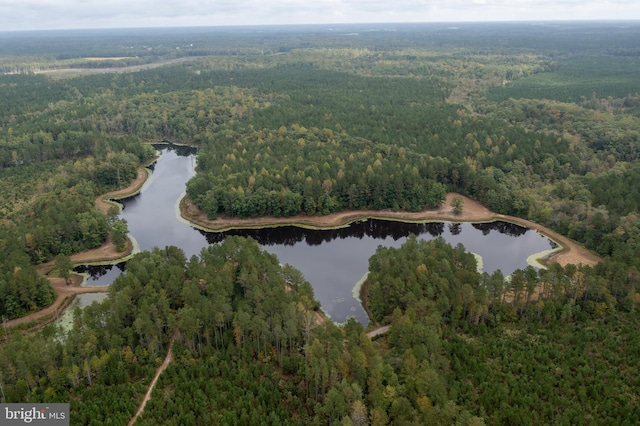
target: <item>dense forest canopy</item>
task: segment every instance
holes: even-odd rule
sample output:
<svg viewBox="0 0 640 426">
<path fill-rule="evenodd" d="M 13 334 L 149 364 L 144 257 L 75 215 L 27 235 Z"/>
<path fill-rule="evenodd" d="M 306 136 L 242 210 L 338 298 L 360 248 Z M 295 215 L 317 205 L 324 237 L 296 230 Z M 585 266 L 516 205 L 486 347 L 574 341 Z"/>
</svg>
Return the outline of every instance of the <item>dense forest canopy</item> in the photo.
<svg viewBox="0 0 640 426">
<path fill-rule="evenodd" d="M 323 318 L 302 274 L 263 252 L 254 241 L 232 237 L 187 260 L 179 248 L 167 247 L 136 255 L 127 265 L 128 273 L 113 284 L 107 301 L 76 312 L 71 332 L 52 325 L 32 334 L 8 333 L 0 351 L 0 380 L 3 401 L 72 402 L 73 424 L 125 424 L 133 415 L 154 372 L 174 342 L 174 358 L 161 379 L 139 424 L 499 424 L 633 424 L 638 417 L 637 332 L 640 274 L 639 160 L 640 108 L 640 25 L 617 23 L 379 25 L 0 33 L 0 317 L 8 320 L 52 304 L 56 292 L 35 266 L 101 245 L 109 235 L 124 245 L 127 228 L 114 211 L 102 214 L 93 205 L 100 194 L 127 185 L 155 154 L 149 143 L 164 140 L 199 146 L 198 173 L 186 187 L 188 198 L 210 217 L 320 215 L 348 209 L 419 210 L 439 206 L 448 190 L 467 195 L 497 212 L 526 218 L 564 234 L 604 257 L 595 267 L 549 265 L 548 270 L 525 269 L 510 276 L 479 274 L 473 256 L 439 240 L 427 243 L 410 239 L 401 249 L 380 249 L 372 258 L 363 293 L 374 322 L 392 325 L 388 334 L 372 342 L 356 321 L 338 327 Z"/>
</svg>

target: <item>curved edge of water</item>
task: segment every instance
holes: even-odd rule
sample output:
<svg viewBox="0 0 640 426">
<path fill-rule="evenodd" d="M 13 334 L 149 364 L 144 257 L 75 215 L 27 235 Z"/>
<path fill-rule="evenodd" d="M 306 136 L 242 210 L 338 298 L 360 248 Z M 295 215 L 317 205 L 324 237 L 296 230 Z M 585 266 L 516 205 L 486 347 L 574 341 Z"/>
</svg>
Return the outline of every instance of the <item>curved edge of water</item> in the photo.
<svg viewBox="0 0 640 426">
<path fill-rule="evenodd" d="M 127 234 L 132 244 L 132 249 L 130 254 L 114 260 L 91 262 L 85 262 L 74 265 L 74 267 L 82 265 L 91 266 L 96 266 L 115 265 L 122 262 L 129 260 L 139 253 L 140 253 L 140 248 L 139 244 L 135 238 L 132 234 Z M 80 287 L 92 287 L 87 285 L 89 274 L 87 273 L 78 273 L 74 273 L 83 277 Z"/>
<path fill-rule="evenodd" d="M 320 308 L 319 308 L 323 315 L 330 321 L 337 325 L 339 325 L 342 323 L 338 323 L 332 319 L 330 314 L 326 311 L 325 310 L 321 305 Z"/>
<path fill-rule="evenodd" d="M 418 224 L 429 223 L 443 223 L 462 224 L 467 223 L 478 224 L 483 223 L 506 222 L 526 228 L 532 229 L 528 227 L 502 218 L 495 218 L 483 220 L 455 221 L 445 217 L 421 219 L 410 219 L 372 215 L 365 215 L 348 220 L 344 223 L 336 225 L 320 226 L 322 225 L 312 225 L 293 221 L 291 222 L 267 223 L 255 225 L 232 225 L 222 228 L 211 228 L 191 220 L 182 215 L 181 203 L 186 195 L 186 190 L 181 196 L 177 204 L 177 215 L 179 220 L 194 228 L 213 233 L 221 233 L 233 230 L 254 230 L 284 227 L 288 226 L 311 230 L 334 230 L 347 228 L 355 223 L 373 220 Z"/>
<path fill-rule="evenodd" d="M 196 229 L 208 232 L 216 233 L 220 233 L 238 229 L 263 229 L 290 226 L 312 230 L 330 230 L 347 228 L 354 223 L 363 222 L 370 220 L 380 220 L 407 223 L 451 223 L 455 224 L 474 223 L 492 223 L 500 221 L 509 223 L 527 228 L 532 230 L 556 244 L 556 248 L 545 250 L 528 256 L 526 260 L 527 264 L 540 269 L 547 269 L 540 261 L 549 257 L 555 253 L 563 251 L 567 248 L 545 233 L 533 228 L 503 217 L 496 217 L 484 220 L 462 221 L 452 221 L 447 218 L 408 219 L 371 215 L 366 215 L 349 220 L 343 224 L 332 226 L 321 226 L 292 222 L 256 225 L 240 226 L 236 225 L 218 229 L 213 229 L 193 221 L 185 217 L 182 213 L 181 204 L 186 195 L 186 191 L 184 191 L 176 203 L 174 208 L 176 212 L 176 216 L 178 220 Z M 471 252 L 476 258 L 478 266 L 478 272 L 482 273 L 484 267 L 482 257 L 476 253 Z M 361 287 L 362 283 L 358 282 L 352 291 L 360 291 L 358 285 Z M 353 296 L 360 301 L 359 296 Z"/>
<path fill-rule="evenodd" d="M 88 287 L 88 285 L 87 285 L 90 275 L 89 273 L 85 272 L 80 273 L 78 272 L 71 272 L 74 274 L 82 277 L 82 281 L 79 286 L 82 287 Z M 85 264 L 80 264 L 83 265 Z"/>
<path fill-rule="evenodd" d="M 139 194 L 149 186 L 152 182 L 154 177 L 153 170 L 148 167 L 158 161 L 159 156 L 156 156 L 154 159 L 147 163 L 143 169 L 147 175 L 144 182 L 137 190 L 125 195 L 118 197 L 107 197 L 106 195 L 101 199 L 106 203 L 117 207 L 120 215 L 124 207 L 118 200 L 122 200 Z M 129 254 L 116 259 L 92 262 L 83 262 L 74 264 L 74 267 L 82 265 L 93 266 L 115 265 L 115 264 L 127 261 L 140 252 L 140 248 L 139 244 L 131 232 L 126 235 L 132 245 L 132 249 Z M 87 285 L 89 274 L 85 273 L 74 273 L 82 277 L 81 287 L 87 287 Z"/>
<path fill-rule="evenodd" d="M 125 195 L 113 197 L 107 197 L 103 198 L 103 201 L 109 204 L 116 206 L 120 214 L 124 208 L 123 204 L 117 201 L 122 200 L 138 195 L 150 185 L 154 179 L 153 169 L 152 171 L 149 167 L 143 167 L 147 175 L 143 184 L 136 190 L 132 192 Z M 156 162 L 157 158 L 153 161 Z M 153 162 L 149 164 L 150 166 Z"/>
<path fill-rule="evenodd" d="M 547 266 L 540 261 L 548 258 L 555 253 L 563 251 L 565 247 L 549 236 L 543 233 L 536 231 L 536 234 L 540 235 L 546 238 L 556 244 L 556 247 L 532 254 L 528 256 L 526 260 L 528 265 L 536 268 L 543 269 L 547 269 Z"/>
<path fill-rule="evenodd" d="M 312 230 L 331 230 L 348 228 L 348 227 L 357 222 L 363 222 L 370 219 L 388 220 L 390 219 L 369 217 L 356 219 L 341 225 L 322 227 L 293 222 L 289 223 L 278 223 L 257 225 L 253 226 L 249 225 L 245 226 L 230 226 L 223 228 L 218 228 L 214 229 L 200 224 L 185 217 L 182 213 L 181 205 L 186 195 L 187 195 L 185 190 L 180 196 L 174 206 L 175 213 L 177 220 L 193 228 L 210 233 L 223 233 L 235 230 L 249 230 L 272 229 L 290 226 L 303 229 Z M 413 221 L 397 220 L 398 222 L 413 223 Z M 415 223 L 420 223 L 423 221 L 415 221 Z M 443 222 L 441 221 L 433 221 L 436 222 Z"/>
<path fill-rule="evenodd" d="M 186 219 L 182 214 L 181 205 L 183 201 L 187 194 L 185 189 L 180 195 L 174 205 L 174 209 L 175 215 L 177 220 L 192 227 L 193 228 L 208 232 L 212 232 L 206 228 Z M 212 231 L 215 232 L 225 232 L 223 231 Z"/>
<path fill-rule="evenodd" d="M 356 282 L 352 290 L 352 295 L 362 306 L 362 301 L 360 297 L 361 290 L 364 283 L 368 277 L 369 273 L 369 271 L 367 271 L 360 280 Z"/>
<path fill-rule="evenodd" d="M 121 198 L 103 198 L 102 200 L 103 202 L 112 206 L 115 206 L 118 210 L 119 213 L 121 213 L 124 207 L 122 204 L 117 201 L 118 200 Z"/>
</svg>

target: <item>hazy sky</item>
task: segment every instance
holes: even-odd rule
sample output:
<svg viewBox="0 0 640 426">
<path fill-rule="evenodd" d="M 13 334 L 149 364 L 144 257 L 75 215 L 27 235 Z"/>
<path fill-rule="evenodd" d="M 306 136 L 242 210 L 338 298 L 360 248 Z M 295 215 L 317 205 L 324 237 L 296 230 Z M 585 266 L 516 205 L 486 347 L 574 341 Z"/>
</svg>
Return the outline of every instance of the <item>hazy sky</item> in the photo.
<svg viewBox="0 0 640 426">
<path fill-rule="evenodd" d="M 180 26 L 259 25 L 282 24 L 330 23 L 417 22 L 435 22 L 529 20 L 640 19 L 640 0 L 0 0 L 0 31 L 50 29 Z"/>
</svg>

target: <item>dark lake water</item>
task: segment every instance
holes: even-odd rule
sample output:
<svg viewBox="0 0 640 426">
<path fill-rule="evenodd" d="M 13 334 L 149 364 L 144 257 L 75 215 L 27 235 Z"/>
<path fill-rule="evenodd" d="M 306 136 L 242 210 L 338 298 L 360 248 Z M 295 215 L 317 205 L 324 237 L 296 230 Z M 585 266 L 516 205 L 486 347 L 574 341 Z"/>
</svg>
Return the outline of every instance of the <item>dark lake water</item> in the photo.
<svg viewBox="0 0 640 426">
<path fill-rule="evenodd" d="M 253 237 L 269 252 L 277 255 L 282 264 L 288 263 L 300 270 L 311 284 L 323 310 L 335 321 L 341 323 L 353 316 L 363 323 L 367 323 L 366 314 L 353 292 L 353 288 L 367 272 L 369 259 L 378 246 L 399 247 L 411 233 L 428 240 L 440 236 L 453 245 L 460 243 L 469 251 L 481 256 L 484 271 L 491 273 L 499 269 L 506 275 L 519 268 L 526 268 L 528 256 L 555 248 L 557 244 L 535 231 L 505 222 L 481 223 L 406 223 L 394 221 L 368 220 L 354 223 L 347 227 L 333 230 L 310 230 L 291 226 L 253 230 L 236 230 L 220 233 L 209 233 L 193 228 L 179 216 L 178 205 L 187 181 L 194 175 L 195 155 L 193 149 L 180 147 L 161 147 L 162 154 L 153 168 L 152 176 L 139 195 L 121 201 L 124 206 L 121 216 L 127 220 L 130 231 L 142 251 L 172 245 L 180 247 L 188 257 L 199 254 L 203 247 L 222 241 L 227 235 L 239 235 Z M 87 285 L 108 285 L 125 270 L 125 264 L 81 267 L 75 270 L 91 273 Z"/>
</svg>

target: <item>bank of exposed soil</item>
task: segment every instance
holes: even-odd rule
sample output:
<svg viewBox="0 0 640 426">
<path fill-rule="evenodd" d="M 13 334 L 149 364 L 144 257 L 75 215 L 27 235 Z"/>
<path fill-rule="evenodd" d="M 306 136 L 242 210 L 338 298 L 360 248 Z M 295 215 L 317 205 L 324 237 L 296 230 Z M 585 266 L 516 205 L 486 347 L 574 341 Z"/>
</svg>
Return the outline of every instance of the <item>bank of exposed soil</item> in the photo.
<svg viewBox="0 0 640 426">
<path fill-rule="evenodd" d="M 81 279 L 78 275 L 72 277 L 72 283 L 67 285 L 62 278 L 47 276 L 54 269 L 54 260 L 37 266 L 37 270 L 50 281 L 56 293 L 56 300 L 46 308 L 6 322 L 5 326 L 9 328 L 18 326 L 31 325 L 26 329 L 30 331 L 35 330 L 55 320 L 71 302 L 76 294 L 85 293 L 104 292 L 108 291 L 108 286 L 80 287 Z M 125 251 L 119 253 L 109 236 L 106 242 L 97 248 L 73 254 L 70 261 L 74 264 L 81 264 L 114 261 L 130 255 L 134 247 L 130 240 Z M 102 195 L 96 198 L 95 203 L 96 209 L 106 214 L 114 204 L 108 200 L 122 198 L 136 194 L 142 188 L 148 177 L 147 169 L 140 167 L 137 176 L 128 187 Z"/>
<path fill-rule="evenodd" d="M 412 221 L 485 222 L 499 220 L 510 222 L 533 229 L 547 236 L 563 247 L 563 250 L 553 253 L 546 261 L 559 263 L 563 266 L 569 264 L 595 265 L 601 258 L 569 239 L 547 228 L 524 219 L 494 213 L 472 199 L 453 193 L 449 193 L 444 204 L 438 209 L 416 212 L 396 212 L 389 210 L 376 211 L 372 210 L 345 211 L 323 216 L 312 216 L 300 215 L 284 218 L 265 217 L 244 219 L 224 217 L 213 220 L 207 219 L 205 214 L 186 198 L 181 201 L 181 216 L 195 226 L 210 231 L 222 231 L 234 228 L 255 228 L 293 225 L 314 228 L 333 228 L 345 226 L 354 221 L 371 218 Z M 7 322 L 6 327 L 12 327 L 33 322 L 35 327 L 40 327 L 54 320 L 78 293 L 106 291 L 107 287 L 80 287 L 66 284 L 56 277 L 48 277 L 56 291 L 56 300 L 47 308 Z M 72 255 L 70 260 L 75 264 L 81 264 L 117 260 L 129 255 L 133 248 L 130 241 L 125 252 L 119 252 L 109 238 L 101 247 Z M 147 169 L 141 167 L 136 178 L 128 187 L 99 196 L 95 201 L 96 210 L 106 213 L 114 205 L 111 199 L 119 199 L 138 193 L 149 177 Z M 454 197 L 460 197 L 463 201 L 462 213 L 456 215 L 451 206 Z M 46 274 L 53 268 L 53 262 L 39 266 L 39 270 Z"/>
<path fill-rule="evenodd" d="M 345 226 L 352 222 L 364 219 L 373 218 L 406 221 L 439 221 L 462 222 L 487 222 L 499 220 L 514 223 L 537 231 L 547 236 L 564 248 L 554 253 L 545 261 L 552 262 L 557 262 L 563 266 L 568 264 L 583 265 L 594 265 L 603 259 L 573 241 L 543 226 L 527 220 L 511 216 L 496 214 L 472 199 L 450 192 L 441 208 L 419 212 L 396 212 L 389 210 L 376 211 L 372 210 L 345 211 L 323 216 L 312 216 L 300 215 L 283 218 L 266 217 L 242 219 L 230 217 L 221 217 L 214 220 L 207 219 L 206 214 L 198 209 L 192 202 L 185 198 L 181 203 L 181 211 L 182 217 L 196 226 L 209 231 L 222 231 L 234 228 L 257 228 L 290 225 L 314 228 L 333 228 Z M 462 213 L 456 215 L 451 206 L 454 197 L 460 197 L 463 201 Z"/>
</svg>

